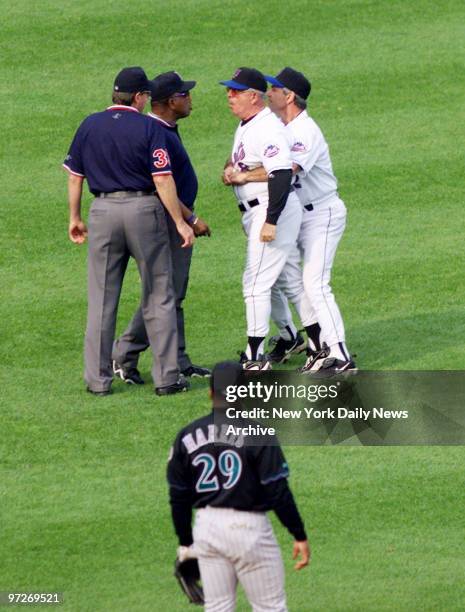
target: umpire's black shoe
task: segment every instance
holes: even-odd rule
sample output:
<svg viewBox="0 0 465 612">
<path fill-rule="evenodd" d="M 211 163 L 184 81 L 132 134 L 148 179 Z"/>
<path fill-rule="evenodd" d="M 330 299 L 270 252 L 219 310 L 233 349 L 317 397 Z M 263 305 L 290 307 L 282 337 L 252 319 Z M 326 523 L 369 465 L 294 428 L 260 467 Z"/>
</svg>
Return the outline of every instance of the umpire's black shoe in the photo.
<svg viewBox="0 0 465 612">
<path fill-rule="evenodd" d="M 112 394 L 112 392 L 111 388 L 109 389 L 97 391 L 92 389 L 88 387 L 87 386 L 86 391 L 89 393 L 96 396 L 107 396 L 111 394 Z"/>
<path fill-rule="evenodd" d="M 114 360 L 113 361 L 113 371 L 115 375 L 121 378 L 126 384 L 142 385 L 146 383 L 142 378 L 137 368 L 126 368 Z"/>
<path fill-rule="evenodd" d="M 192 365 L 185 369 L 180 372 L 186 377 L 196 377 L 207 378 L 211 376 L 211 370 L 207 368 L 203 368 L 203 367 L 192 364 Z"/>
<path fill-rule="evenodd" d="M 180 376 L 177 382 L 171 385 L 162 387 L 155 387 L 155 395 L 161 396 L 173 394 L 183 392 L 187 392 L 190 386 L 188 381 L 183 377 L 185 376 Z"/>
<path fill-rule="evenodd" d="M 305 349 L 306 343 L 303 337 L 298 332 L 294 339 L 288 341 L 283 338 L 279 337 L 273 350 L 267 355 L 272 362 L 279 364 L 284 363 L 288 361 L 292 353 L 298 353 Z"/>
</svg>

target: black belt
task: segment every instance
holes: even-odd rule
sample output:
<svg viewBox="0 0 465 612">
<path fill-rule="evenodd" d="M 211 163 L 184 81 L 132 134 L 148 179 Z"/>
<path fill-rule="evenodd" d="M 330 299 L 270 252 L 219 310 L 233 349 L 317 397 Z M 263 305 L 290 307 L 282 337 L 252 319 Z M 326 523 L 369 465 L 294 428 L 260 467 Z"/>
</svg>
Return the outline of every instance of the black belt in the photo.
<svg viewBox="0 0 465 612">
<path fill-rule="evenodd" d="M 246 202 L 250 208 L 252 208 L 260 204 L 259 200 L 255 198 L 255 199 Z M 246 212 L 246 210 L 247 210 L 245 206 L 241 201 L 238 205 L 240 211 L 242 212 Z"/>
<path fill-rule="evenodd" d="M 138 191 L 126 191 L 104 192 L 97 192 L 94 196 L 100 198 L 115 197 L 122 197 L 120 198 L 129 197 L 139 197 L 155 195 L 155 190 L 145 191 L 142 190 Z"/>
<path fill-rule="evenodd" d="M 305 204 L 304 209 L 308 211 L 312 211 L 314 207 L 311 203 L 306 205 Z"/>
</svg>

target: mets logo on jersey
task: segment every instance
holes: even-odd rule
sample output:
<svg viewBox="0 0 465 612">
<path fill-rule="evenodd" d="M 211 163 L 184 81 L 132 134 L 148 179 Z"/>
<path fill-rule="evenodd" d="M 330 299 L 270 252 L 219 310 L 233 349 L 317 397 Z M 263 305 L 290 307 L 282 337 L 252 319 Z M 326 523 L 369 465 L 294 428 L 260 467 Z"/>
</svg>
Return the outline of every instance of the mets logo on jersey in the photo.
<svg viewBox="0 0 465 612">
<path fill-rule="evenodd" d="M 269 158 L 273 157 L 279 153 L 279 147 L 275 145 L 268 145 L 265 150 L 264 152 L 264 156 Z"/>
<path fill-rule="evenodd" d="M 233 160 L 232 160 L 234 165 L 239 164 L 245 157 L 245 152 L 243 143 L 241 142 L 238 147 L 234 152 L 233 156 Z"/>
<path fill-rule="evenodd" d="M 301 142 L 298 141 L 294 143 L 291 148 L 291 151 L 297 152 L 301 152 L 306 151 L 306 146 Z"/>
</svg>

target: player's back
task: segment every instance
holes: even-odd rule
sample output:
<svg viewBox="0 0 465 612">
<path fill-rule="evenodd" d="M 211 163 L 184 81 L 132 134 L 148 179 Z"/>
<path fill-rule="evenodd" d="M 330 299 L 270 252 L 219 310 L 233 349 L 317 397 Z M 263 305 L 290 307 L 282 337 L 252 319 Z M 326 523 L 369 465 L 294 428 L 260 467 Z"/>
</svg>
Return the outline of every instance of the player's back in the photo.
<svg viewBox="0 0 465 612">
<path fill-rule="evenodd" d="M 207 506 L 231 508 L 252 511 L 266 511 L 270 509 L 264 487 L 268 483 L 288 476 L 288 468 L 281 450 L 279 446 L 268 445 L 252 446 L 245 443 L 245 439 L 242 435 L 228 434 L 232 421 L 227 419 L 224 412 L 214 411 L 195 421 L 183 429 L 178 435 L 172 450 L 168 466 L 168 479 L 172 490 L 190 490 L 192 497 L 192 506 L 199 508 Z M 250 425 L 251 421 L 234 419 L 235 428 Z"/>
</svg>

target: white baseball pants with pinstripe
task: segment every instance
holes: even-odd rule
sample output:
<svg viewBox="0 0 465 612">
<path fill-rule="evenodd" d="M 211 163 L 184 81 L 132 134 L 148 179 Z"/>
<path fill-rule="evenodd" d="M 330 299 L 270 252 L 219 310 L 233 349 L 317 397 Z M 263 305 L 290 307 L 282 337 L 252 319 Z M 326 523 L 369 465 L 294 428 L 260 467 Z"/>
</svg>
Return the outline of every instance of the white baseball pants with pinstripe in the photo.
<svg viewBox="0 0 465 612">
<path fill-rule="evenodd" d="M 260 242 L 260 232 L 266 218 L 267 204 L 266 202 L 247 210 L 243 213 L 242 222 L 244 230 L 248 238 L 246 267 L 243 276 L 243 293 L 246 307 L 247 329 L 247 336 L 264 337 L 268 334 L 271 309 L 271 289 L 280 275 L 292 250 L 295 246 L 302 220 L 302 207 L 295 192 L 291 192 L 285 207 L 278 220 L 276 231 L 276 239 L 268 243 Z"/>
<path fill-rule="evenodd" d="M 280 549 L 273 532 L 271 524 L 265 513 L 240 511 L 229 508 L 217 508 L 208 507 L 197 510 L 193 534 L 195 552 L 198 558 L 205 599 L 205 612 L 231 612 L 235 611 L 236 593 L 238 582 L 242 585 L 253 612 L 287 612 L 284 585 L 284 570 Z"/>
</svg>

